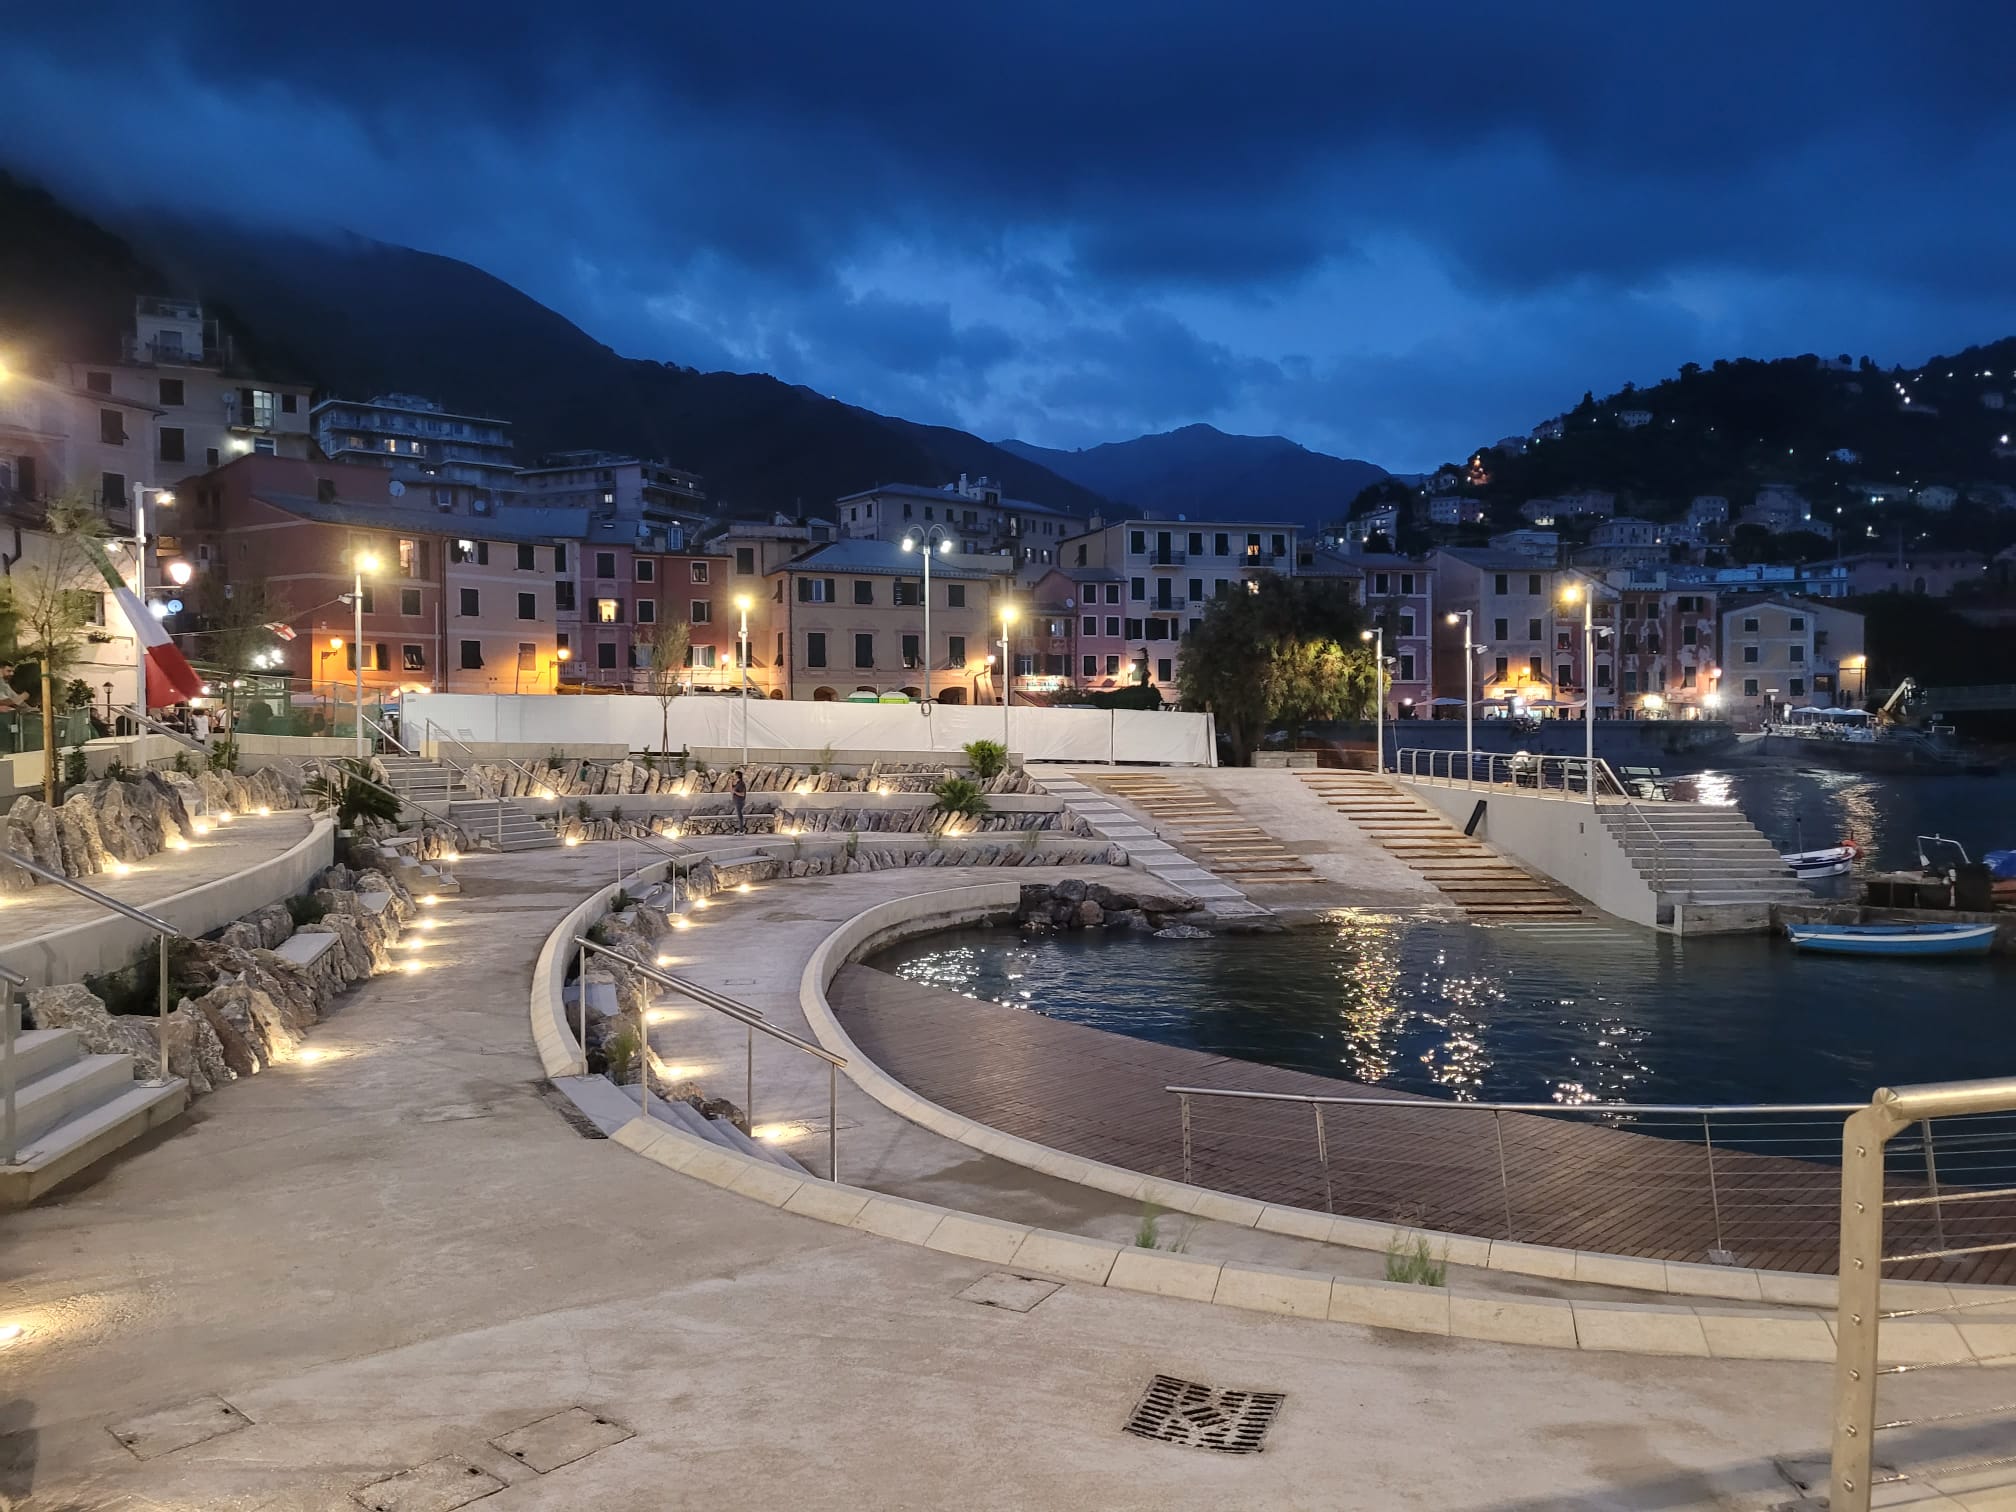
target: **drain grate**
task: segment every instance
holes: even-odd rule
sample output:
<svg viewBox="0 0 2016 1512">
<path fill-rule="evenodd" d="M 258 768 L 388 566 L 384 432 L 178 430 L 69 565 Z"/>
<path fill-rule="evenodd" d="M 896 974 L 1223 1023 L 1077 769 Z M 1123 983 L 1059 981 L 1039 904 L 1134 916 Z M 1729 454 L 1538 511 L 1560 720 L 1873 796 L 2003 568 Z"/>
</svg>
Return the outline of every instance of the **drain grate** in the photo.
<svg viewBox="0 0 2016 1512">
<path fill-rule="evenodd" d="M 1225 1453 L 1246 1454 L 1261 1452 L 1266 1435 L 1286 1398 L 1284 1393 L 1219 1389 L 1169 1376 L 1155 1375 L 1125 1426 L 1127 1433 L 1164 1442 Z"/>
</svg>

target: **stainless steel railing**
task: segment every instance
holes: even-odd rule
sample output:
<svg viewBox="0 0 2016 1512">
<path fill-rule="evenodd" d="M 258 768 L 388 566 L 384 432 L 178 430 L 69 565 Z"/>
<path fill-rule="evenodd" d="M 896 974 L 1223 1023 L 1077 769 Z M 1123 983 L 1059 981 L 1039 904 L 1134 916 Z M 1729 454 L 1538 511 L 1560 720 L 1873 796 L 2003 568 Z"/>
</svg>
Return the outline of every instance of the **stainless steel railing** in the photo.
<svg viewBox="0 0 2016 1512">
<path fill-rule="evenodd" d="M 363 773 L 339 765 L 336 758 L 318 757 L 299 758 L 301 768 L 322 778 L 327 783 L 354 781 L 393 799 L 402 806 L 410 806 L 448 828 L 466 844 L 470 836 L 469 829 L 450 813 L 438 811 L 420 800 L 396 790 Z M 325 809 L 333 812 L 337 802 L 332 798 L 326 797 L 319 802 L 317 811 Z"/>
<path fill-rule="evenodd" d="M 2016 1250 L 2016 1077 L 1879 1089 L 1842 1127 L 1839 1219 L 1839 1289 L 1828 1505 L 1836 1512 L 1868 1512 L 1876 1485 L 1911 1479 L 1926 1482 L 2016 1467 L 2016 1394 L 2007 1385 L 1981 1391 L 2003 1400 L 1878 1421 L 1878 1387 L 1882 1378 L 1960 1366 L 2015 1365 L 2016 1293 L 1885 1310 L 1881 1290 L 1885 1265 L 1907 1265 L 1938 1280 L 1980 1280 L 1990 1257 Z M 1881 1325 L 1909 1319 L 1948 1319 L 1962 1347 L 1947 1359 L 1914 1357 L 1907 1338 L 1902 1360 L 1886 1360 Z M 1905 1472 L 1876 1464 L 1877 1436 L 1935 1425 L 1941 1435 L 1930 1464 Z M 1884 1453 L 1892 1466 L 1908 1463 L 1910 1444 Z M 2005 1310 L 1994 1323 L 1969 1317 L 1985 1307 Z M 1971 1438 L 1953 1424 L 1979 1423 Z"/>
<path fill-rule="evenodd" d="M 679 993 L 745 1027 L 745 1115 L 754 1129 L 755 1123 L 754 1038 L 758 1033 L 826 1063 L 828 1072 L 828 1180 L 837 1181 L 837 1071 L 847 1064 L 845 1059 L 767 1022 L 758 1010 L 695 982 L 643 964 L 620 951 L 578 935 L 573 939 L 580 952 L 577 962 L 579 1037 L 585 1063 L 587 998 L 586 957 L 591 950 L 620 961 L 631 970 Z M 639 1091 L 640 1115 L 649 1117 L 650 1047 L 647 1022 L 639 1025 L 640 1068 Z"/>
<path fill-rule="evenodd" d="M 0 965 L 0 1167 L 16 1164 L 18 1153 L 17 1069 L 16 1056 L 19 1028 L 18 991 L 25 991 L 29 985 L 27 977 Z"/>
<path fill-rule="evenodd" d="M 1169 1085 L 1178 1103 L 1182 1180 L 1267 1200 L 1392 1222 L 1403 1210 L 1413 1225 L 1527 1243 L 1602 1248 L 1588 1237 L 1612 1223 L 1676 1254 L 1727 1264 L 1802 1244 L 1820 1257 L 1828 1246 L 1818 1239 L 1837 1201 L 1839 1177 L 1832 1165 L 1838 1119 L 1858 1104 L 1747 1104 L 1489 1103 L 1395 1096 L 1315 1095 Z"/>
<path fill-rule="evenodd" d="M 134 921 L 156 933 L 158 949 L 157 1082 L 164 1083 L 169 1079 L 166 1023 L 169 1011 L 170 982 L 168 941 L 186 937 L 180 929 L 157 916 L 134 907 L 2 847 L 0 858 L 44 881 L 63 888 L 107 910 Z M 5 1014 L 7 1029 L 5 1097 L 6 1163 L 12 1164 L 15 1156 L 16 1100 L 17 1091 L 13 1056 L 14 988 L 27 986 L 25 979 L 9 971 Z"/>
</svg>

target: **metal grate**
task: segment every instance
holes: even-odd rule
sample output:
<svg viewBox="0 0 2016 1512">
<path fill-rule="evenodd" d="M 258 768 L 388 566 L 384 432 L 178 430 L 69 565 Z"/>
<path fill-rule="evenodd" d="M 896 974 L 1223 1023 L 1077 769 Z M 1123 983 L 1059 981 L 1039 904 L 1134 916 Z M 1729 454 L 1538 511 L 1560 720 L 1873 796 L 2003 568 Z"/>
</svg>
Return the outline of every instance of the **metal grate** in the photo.
<svg viewBox="0 0 2016 1512">
<path fill-rule="evenodd" d="M 1246 1454 L 1262 1452 L 1264 1439 L 1286 1397 L 1283 1393 L 1219 1389 L 1169 1376 L 1155 1375 L 1125 1426 L 1127 1433 L 1164 1442 L 1225 1453 Z"/>
</svg>

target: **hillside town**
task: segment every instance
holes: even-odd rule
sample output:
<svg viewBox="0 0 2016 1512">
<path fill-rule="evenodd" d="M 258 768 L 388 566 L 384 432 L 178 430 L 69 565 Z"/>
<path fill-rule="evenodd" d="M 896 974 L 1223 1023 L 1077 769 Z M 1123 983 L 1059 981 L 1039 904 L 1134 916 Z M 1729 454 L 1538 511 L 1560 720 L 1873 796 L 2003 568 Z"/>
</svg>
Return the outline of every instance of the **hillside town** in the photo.
<svg viewBox="0 0 2016 1512">
<path fill-rule="evenodd" d="M 287 716 L 304 730 L 333 719 L 355 688 L 387 710 L 408 693 L 646 692 L 671 647 L 677 689 L 803 700 L 1067 701 L 1143 688 L 1174 704 L 1183 643 L 1213 602 L 1281 577 L 1342 583 L 1384 638 L 1388 719 L 1454 717 L 1468 699 L 1494 712 L 1679 719 L 1719 718 L 1754 727 L 1791 708 L 1859 704 L 1871 695 L 1861 615 L 1840 601 L 1881 590 L 1941 596 L 2010 575 L 2011 557 L 1873 541 L 1804 563 L 1730 563 L 1722 549 L 1737 530 L 1830 535 L 1795 489 L 1769 484 L 1749 499 L 1699 495 L 1670 523 L 1620 514 L 1615 493 L 1588 489 L 1522 503 L 1517 528 L 1492 533 L 1474 489 L 1498 459 L 1559 440 L 1562 416 L 1426 477 L 1380 485 L 1322 529 L 1264 520 L 1109 517 L 1011 498 L 986 477 L 890 480 L 799 517 L 731 518 L 715 512 L 704 479 L 667 461 L 586 449 L 519 458 L 509 419 L 458 413 L 421 394 L 337 397 L 257 372 L 198 301 L 141 297 L 121 352 L 79 355 L 43 375 L 10 366 L 0 381 L 0 509 L 11 534 L 7 565 L 36 561 L 47 501 L 82 494 L 96 499 L 136 591 L 197 667 L 212 666 L 218 602 L 256 583 L 275 638 L 251 669 L 262 688 L 288 690 Z M 76 677 L 108 724 L 135 703 L 133 636 L 99 596 Z M 1911 502 L 1950 509 L 1956 491 L 1931 486 Z M 1598 634 L 1585 639 L 1574 601 L 1586 591 Z M 1624 430 L 1652 423 L 1635 410 L 1610 418 Z"/>
</svg>

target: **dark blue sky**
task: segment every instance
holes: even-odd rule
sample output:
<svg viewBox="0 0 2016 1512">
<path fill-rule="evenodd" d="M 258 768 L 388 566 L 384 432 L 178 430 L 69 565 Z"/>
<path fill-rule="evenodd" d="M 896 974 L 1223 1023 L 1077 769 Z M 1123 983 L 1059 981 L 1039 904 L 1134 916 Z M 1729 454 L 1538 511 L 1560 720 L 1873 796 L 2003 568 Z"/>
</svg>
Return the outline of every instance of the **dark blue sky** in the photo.
<svg viewBox="0 0 2016 1512">
<path fill-rule="evenodd" d="M 883 411 L 1051 445 L 1078 446 L 1202 420 L 1413 470 L 1530 424 L 1581 396 L 1720 356 L 1844 351 L 1903 362 L 2016 332 L 2016 4 L 1976 0 L 1527 5 L 1054 1 L 988 6 L 926 1 L 638 6 L 381 2 L 304 9 L 156 2 L 10 13 L 0 60 L 0 159 L 88 202 L 155 203 L 346 228 L 479 263 L 623 351 L 708 368 L 761 369 Z"/>
</svg>

